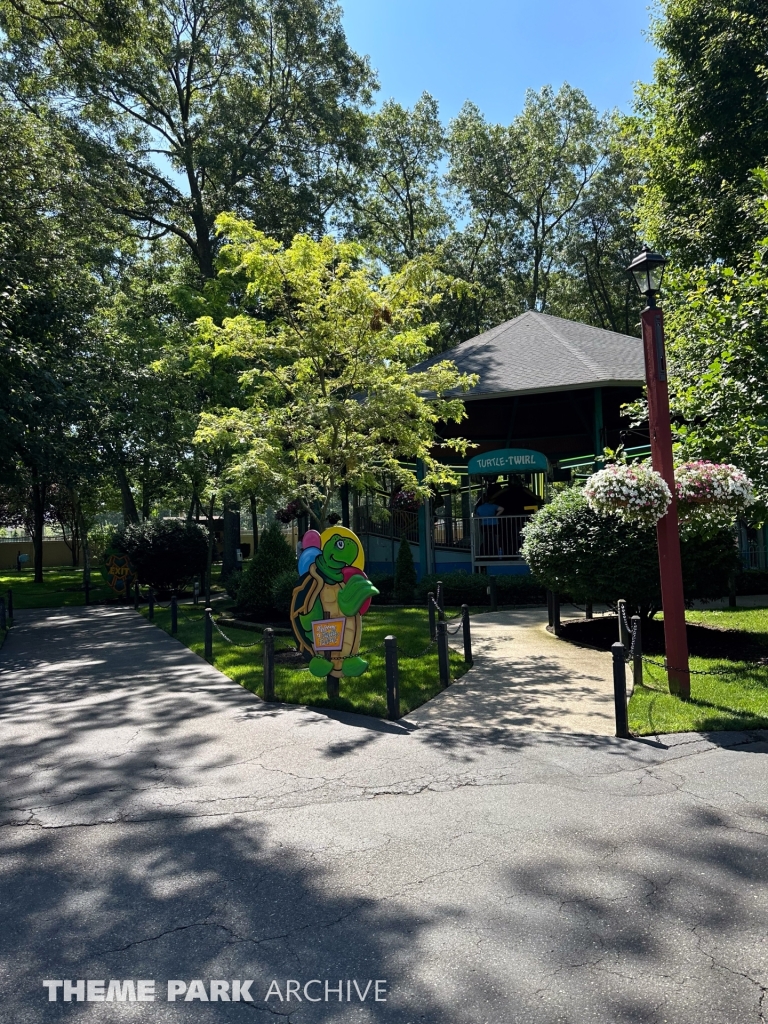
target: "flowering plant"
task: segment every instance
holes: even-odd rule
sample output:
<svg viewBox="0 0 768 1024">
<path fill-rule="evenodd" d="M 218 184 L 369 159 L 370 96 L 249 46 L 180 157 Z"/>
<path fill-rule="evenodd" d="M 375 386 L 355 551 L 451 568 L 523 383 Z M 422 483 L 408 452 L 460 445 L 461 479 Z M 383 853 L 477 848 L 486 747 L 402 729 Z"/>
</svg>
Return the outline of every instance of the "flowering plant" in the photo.
<svg viewBox="0 0 768 1024">
<path fill-rule="evenodd" d="M 391 502 L 391 510 L 411 512 L 417 512 L 420 506 L 420 500 L 414 492 L 410 491 L 398 491 L 392 495 Z"/>
<path fill-rule="evenodd" d="M 613 514 L 624 521 L 652 527 L 665 515 L 671 501 L 671 494 L 668 486 L 662 477 L 647 464 L 614 464 L 590 476 L 585 485 L 584 492 L 590 506 L 596 513 L 604 515 Z"/>
<path fill-rule="evenodd" d="M 275 517 L 280 523 L 287 524 L 298 518 L 302 512 L 302 503 L 298 500 L 293 500 L 283 508 L 275 512 Z"/>
<path fill-rule="evenodd" d="M 718 464 L 699 461 L 682 464 L 675 469 L 676 492 L 681 521 L 687 528 L 700 530 L 707 527 L 719 528 L 756 501 L 752 482 L 743 471 L 730 464 Z"/>
</svg>

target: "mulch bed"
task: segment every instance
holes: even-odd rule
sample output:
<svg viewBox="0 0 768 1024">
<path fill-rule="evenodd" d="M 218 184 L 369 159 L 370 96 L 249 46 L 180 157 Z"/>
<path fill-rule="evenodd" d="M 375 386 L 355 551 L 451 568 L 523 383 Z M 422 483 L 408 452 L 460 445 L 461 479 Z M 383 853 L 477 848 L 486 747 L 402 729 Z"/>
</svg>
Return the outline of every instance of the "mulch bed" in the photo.
<svg viewBox="0 0 768 1024">
<path fill-rule="evenodd" d="M 760 636 L 742 631 L 725 629 L 697 624 L 687 624 L 688 652 L 693 656 L 768 664 L 768 641 Z M 591 620 L 579 620 L 562 623 L 561 638 L 569 642 L 608 651 L 618 639 L 618 622 L 616 616 L 602 616 Z M 664 655 L 663 620 L 644 620 L 642 624 L 642 641 L 643 653 L 651 655 Z"/>
</svg>

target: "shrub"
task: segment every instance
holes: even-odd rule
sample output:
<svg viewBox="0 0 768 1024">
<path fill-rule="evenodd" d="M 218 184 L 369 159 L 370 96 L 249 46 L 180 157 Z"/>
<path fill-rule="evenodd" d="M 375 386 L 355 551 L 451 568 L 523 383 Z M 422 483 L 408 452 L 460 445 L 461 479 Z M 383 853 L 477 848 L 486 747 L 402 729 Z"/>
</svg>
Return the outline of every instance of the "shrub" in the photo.
<svg viewBox="0 0 768 1024">
<path fill-rule="evenodd" d="M 274 609 L 282 612 L 287 616 L 289 612 L 291 605 L 293 591 L 300 581 L 300 578 L 295 566 L 293 568 L 280 573 L 275 580 L 272 587 L 272 596 Z"/>
<path fill-rule="evenodd" d="M 417 578 L 410 543 L 403 537 L 400 543 L 395 569 L 394 580 L 394 598 L 397 603 L 408 604 L 413 602 L 414 594 Z"/>
<path fill-rule="evenodd" d="M 129 556 L 141 583 L 159 591 L 180 590 L 191 582 L 194 576 L 205 572 L 207 561 L 207 532 L 201 524 L 166 519 L 150 518 L 139 524 L 131 524 L 118 531 L 113 542 L 113 548 Z"/>
<path fill-rule="evenodd" d="M 393 574 L 381 573 L 373 573 L 369 577 L 374 586 L 379 590 L 379 595 L 372 597 L 372 604 L 390 604 L 393 602 L 395 578 Z"/>
<path fill-rule="evenodd" d="M 625 597 L 630 606 L 648 615 L 661 607 L 656 531 L 625 522 L 613 515 L 602 516 L 591 508 L 581 489 L 571 488 L 557 496 L 534 516 L 525 530 L 523 554 L 537 580 L 546 588 L 570 595 L 573 601 L 613 602 Z M 684 588 L 687 600 L 720 596 L 728 592 L 728 578 L 739 562 L 731 530 L 721 530 L 709 537 L 689 536 L 681 545 Z"/>
<path fill-rule="evenodd" d="M 273 522 L 262 533 L 256 553 L 248 566 L 241 574 L 242 578 L 238 589 L 237 604 L 238 609 L 253 616 L 267 616 L 277 611 L 282 617 L 288 617 L 289 606 L 276 607 L 272 589 L 280 575 L 288 572 L 297 575 L 296 558 L 292 549 L 285 539 L 278 524 Z"/>
<path fill-rule="evenodd" d="M 736 576 L 736 585 L 737 593 L 743 595 L 761 595 L 768 594 L 768 570 L 745 570 L 741 569 Z"/>
<path fill-rule="evenodd" d="M 459 571 L 443 574 L 434 574 L 424 577 L 416 586 L 416 600 L 420 603 L 425 603 L 428 591 L 436 592 L 438 579 L 443 581 L 444 604 L 454 606 L 458 606 L 464 603 L 475 606 L 490 605 L 490 597 L 487 592 L 490 579 L 488 575 Z M 498 603 L 503 604 L 526 604 L 542 602 L 545 598 L 545 591 L 541 584 L 530 575 L 495 575 Z"/>
</svg>

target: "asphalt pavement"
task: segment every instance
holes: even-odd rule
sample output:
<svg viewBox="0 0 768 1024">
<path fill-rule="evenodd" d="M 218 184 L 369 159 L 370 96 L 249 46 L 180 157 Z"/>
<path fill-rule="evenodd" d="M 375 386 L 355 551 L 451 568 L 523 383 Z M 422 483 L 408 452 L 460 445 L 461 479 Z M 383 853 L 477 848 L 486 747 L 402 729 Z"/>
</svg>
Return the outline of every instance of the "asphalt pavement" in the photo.
<svg viewBox="0 0 768 1024">
<path fill-rule="evenodd" d="M 63 1020 L 204 1022 L 257 1020 L 280 1014 L 295 1024 L 336 1021 L 405 1024 L 744 1024 L 765 1022 L 768 981 L 768 745 L 766 733 L 729 733 L 624 741 L 601 735 L 519 727 L 501 715 L 478 716 L 466 729 L 451 702 L 442 718 L 431 709 L 396 723 L 262 703 L 128 609 L 87 608 L 19 613 L 0 657 L 0 1022 L 24 1024 Z M 504 690 L 496 679 L 493 699 L 501 710 Z"/>
</svg>

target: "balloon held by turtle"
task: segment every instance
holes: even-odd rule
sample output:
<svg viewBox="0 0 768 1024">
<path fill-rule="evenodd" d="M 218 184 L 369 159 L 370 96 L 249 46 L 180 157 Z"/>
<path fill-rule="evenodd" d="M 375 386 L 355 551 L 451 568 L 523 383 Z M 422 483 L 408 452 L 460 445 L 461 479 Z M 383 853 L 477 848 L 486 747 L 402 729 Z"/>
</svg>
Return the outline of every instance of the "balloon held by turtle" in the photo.
<svg viewBox="0 0 768 1024">
<path fill-rule="evenodd" d="M 334 526 L 319 534 L 310 530 L 299 558 L 300 584 L 293 590 L 290 616 L 292 627 L 302 652 L 309 661 L 309 672 L 318 677 L 340 678 L 362 675 L 368 667 L 368 663 L 358 655 L 362 631 L 362 617 L 368 610 L 372 597 L 379 593 L 364 573 L 364 556 L 360 539 L 350 530 L 341 526 Z"/>
</svg>

